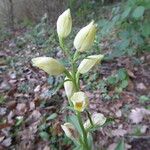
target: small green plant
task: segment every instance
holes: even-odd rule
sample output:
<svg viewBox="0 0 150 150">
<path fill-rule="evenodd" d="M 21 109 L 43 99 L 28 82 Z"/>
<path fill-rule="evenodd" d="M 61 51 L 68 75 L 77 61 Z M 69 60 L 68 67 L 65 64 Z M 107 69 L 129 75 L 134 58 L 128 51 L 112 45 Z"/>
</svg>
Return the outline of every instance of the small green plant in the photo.
<svg viewBox="0 0 150 150">
<path fill-rule="evenodd" d="M 0 38 L 0 42 L 5 41 L 7 39 L 11 38 L 12 37 L 12 33 L 7 29 L 6 30 L 3 26 L 3 28 L 0 28 L 0 36 L 1 34 Z"/>
<path fill-rule="evenodd" d="M 150 102 L 150 97 L 145 95 L 143 95 L 139 97 L 139 102 L 143 104 L 143 103 L 147 103 Z"/>
<path fill-rule="evenodd" d="M 149 48 L 150 28 L 150 18 L 149 14 L 150 8 L 150 1 L 148 0 L 129 0 L 125 2 L 123 2 L 117 6 L 112 9 L 112 13 L 113 17 L 108 20 L 104 19 L 99 21 L 99 27 L 102 28 L 99 34 L 99 37 L 109 35 L 109 37 L 112 30 L 116 31 L 116 35 L 112 34 L 112 44 L 113 50 L 110 56 L 111 59 L 115 57 L 118 57 L 123 55 L 127 55 L 131 56 L 135 55 L 144 51 L 149 51 L 150 47 Z M 116 42 L 116 38 L 117 36 L 118 40 Z"/>
<path fill-rule="evenodd" d="M 52 121 L 53 121 L 57 118 L 57 114 L 55 113 L 54 113 L 49 116 L 45 116 L 42 123 L 38 128 L 40 138 L 45 141 L 50 141 L 50 148 L 53 150 L 63 149 L 59 147 L 62 146 L 62 148 L 64 144 L 70 146 L 72 143 L 72 141 L 62 134 L 62 131 L 60 130 L 60 126 L 59 122 L 52 123 Z"/>
<path fill-rule="evenodd" d="M 77 150 L 89 150 L 93 149 L 92 132 L 98 129 L 98 127 L 102 127 L 106 122 L 106 118 L 103 114 L 99 113 L 91 114 L 88 108 L 89 100 L 85 92 L 81 91 L 80 82 L 80 76 L 83 75 L 83 76 L 97 64 L 100 63 L 104 56 L 100 54 L 96 55 L 91 55 L 87 57 L 82 58 L 84 52 L 91 47 L 94 41 L 96 33 L 96 25 L 93 21 L 89 24 L 81 29 L 77 34 L 75 38 L 73 43 L 76 50 L 75 52 L 70 50 L 67 46 L 67 38 L 71 31 L 72 27 L 72 20 L 69 8 L 64 13 L 60 15 L 57 21 L 57 31 L 60 45 L 64 54 L 68 60 L 68 62 L 71 64 L 66 66 L 55 59 L 51 57 L 41 57 L 33 58 L 32 61 L 33 65 L 43 70 L 49 74 L 55 76 L 65 74 L 64 85 L 65 90 L 68 100 L 68 106 L 64 109 L 68 109 L 73 112 L 73 115 L 69 115 L 66 120 L 67 122 L 62 125 L 61 126 L 67 137 L 68 137 L 73 141 L 75 145 Z M 49 139 L 49 135 L 42 131 L 39 135 L 44 138 Z M 83 112 L 85 112 L 87 117 L 87 121 L 83 121 Z M 81 62 L 80 59 L 84 59 Z"/>
<path fill-rule="evenodd" d="M 29 41 L 36 45 L 40 47 L 47 48 L 49 45 L 50 47 L 49 43 L 53 44 L 55 46 L 57 42 L 55 39 L 56 39 L 55 36 L 56 36 L 55 32 L 52 31 L 54 31 L 53 28 L 50 28 L 48 22 L 47 14 L 45 14 L 41 19 L 40 23 L 35 26 L 36 27 L 31 28 L 31 30 L 30 31 L 26 33 L 24 38 L 28 41 Z"/>
<path fill-rule="evenodd" d="M 109 76 L 104 80 L 100 81 L 99 85 L 98 83 L 98 87 L 101 91 L 103 100 L 104 99 L 105 100 L 115 99 L 120 97 L 119 96 L 122 92 L 128 85 L 128 75 L 125 69 L 121 68 L 123 69 L 119 69 L 115 74 Z M 109 92 L 109 91 L 113 91 L 113 96 L 111 95 L 110 97 Z"/>
<path fill-rule="evenodd" d="M 4 104 L 6 100 L 4 96 L 5 95 L 0 95 L 0 104 Z"/>
</svg>

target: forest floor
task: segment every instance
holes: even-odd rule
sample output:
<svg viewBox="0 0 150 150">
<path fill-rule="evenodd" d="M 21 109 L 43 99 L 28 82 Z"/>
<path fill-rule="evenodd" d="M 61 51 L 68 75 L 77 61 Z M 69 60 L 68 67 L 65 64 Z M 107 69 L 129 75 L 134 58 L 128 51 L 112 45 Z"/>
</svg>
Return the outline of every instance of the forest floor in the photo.
<svg viewBox="0 0 150 150">
<path fill-rule="evenodd" d="M 22 48 L 18 49 L 13 39 L 15 36 L 19 36 L 23 32 L 17 31 L 13 33 L 13 38 L 6 39 L 0 43 L 0 94 L 0 149 L 33 150 L 46 150 L 55 149 L 70 150 L 72 145 L 71 141 L 67 140 L 63 132 L 59 126 L 64 123 L 64 113 L 69 115 L 68 111 L 61 111 L 67 104 L 65 93 L 63 87 L 55 95 L 51 94 L 52 89 L 57 79 L 50 78 L 42 71 L 32 66 L 31 59 L 38 56 L 46 55 L 46 52 L 32 44 L 27 44 Z M 103 113 L 106 117 L 113 118 L 113 122 L 107 126 L 99 130 L 94 133 L 94 140 L 95 148 L 113 150 L 120 139 L 124 139 L 125 143 L 126 149 L 137 150 L 149 150 L 150 146 L 150 98 L 150 74 L 150 54 L 145 53 L 137 57 L 142 62 L 137 65 L 134 64 L 132 57 L 123 57 L 117 58 L 112 61 L 105 61 L 94 70 L 98 75 L 95 82 L 97 84 L 103 79 L 115 72 L 122 67 L 126 69 L 129 77 L 127 88 L 123 90 L 117 98 L 106 100 L 103 99 L 102 94 L 104 94 L 101 89 L 96 89 L 91 87 L 87 94 L 90 99 L 89 111 L 94 112 L 98 112 Z M 113 97 L 114 93 L 114 87 L 109 87 L 107 94 L 109 97 Z M 81 82 L 82 89 L 85 89 L 85 83 Z M 105 47 L 102 47 L 102 52 L 106 50 Z M 59 57 L 60 53 L 56 53 L 56 57 Z M 106 41 L 102 41 L 105 45 Z"/>
</svg>

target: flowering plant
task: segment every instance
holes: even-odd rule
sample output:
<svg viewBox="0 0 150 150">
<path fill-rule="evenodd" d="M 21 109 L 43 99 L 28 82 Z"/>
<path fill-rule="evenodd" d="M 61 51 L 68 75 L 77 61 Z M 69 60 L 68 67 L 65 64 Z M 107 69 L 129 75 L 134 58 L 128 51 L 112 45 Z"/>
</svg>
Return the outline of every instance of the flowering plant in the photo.
<svg viewBox="0 0 150 150">
<path fill-rule="evenodd" d="M 71 64 L 72 68 L 67 68 L 63 65 L 57 60 L 53 58 L 49 57 L 41 57 L 33 58 L 32 61 L 33 65 L 43 70 L 50 75 L 56 75 L 65 74 L 64 85 L 65 90 L 68 100 L 69 106 L 75 113 L 81 132 L 79 132 L 76 128 L 75 124 L 73 124 L 69 122 L 63 123 L 65 124 L 61 126 L 67 137 L 69 137 L 76 145 L 78 150 L 79 149 L 86 150 L 90 150 L 92 149 L 92 145 L 89 140 L 91 128 L 92 129 L 96 127 L 101 126 L 106 122 L 106 119 L 104 115 L 100 113 L 91 114 L 88 109 L 89 101 L 89 100 L 85 92 L 81 91 L 80 86 L 80 79 L 79 81 L 80 75 L 81 75 L 86 73 L 97 64 L 100 63 L 104 56 L 100 54 L 98 55 L 92 55 L 85 58 L 80 62 L 79 66 L 77 66 L 77 61 L 79 61 L 80 55 L 91 47 L 94 41 L 96 33 L 97 28 L 95 23 L 93 21 L 79 31 L 76 36 L 73 43 L 76 50 L 73 56 L 68 56 L 69 52 L 65 45 L 65 38 L 70 34 L 72 27 L 72 20 L 71 16 L 70 9 L 68 9 L 59 16 L 57 22 L 57 31 L 59 39 L 59 42 L 63 52 L 65 53 L 69 60 Z M 86 112 L 88 117 L 87 121 L 83 122 L 82 113 Z"/>
</svg>

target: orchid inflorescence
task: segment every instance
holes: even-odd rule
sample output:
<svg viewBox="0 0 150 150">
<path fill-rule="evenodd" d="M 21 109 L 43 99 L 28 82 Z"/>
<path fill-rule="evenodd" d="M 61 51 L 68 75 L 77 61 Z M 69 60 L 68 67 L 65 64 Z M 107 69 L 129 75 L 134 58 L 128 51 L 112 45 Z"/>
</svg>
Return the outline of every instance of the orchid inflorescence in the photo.
<svg viewBox="0 0 150 150">
<path fill-rule="evenodd" d="M 81 29 L 77 34 L 75 38 L 73 43 L 76 50 L 73 56 L 69 56 L 70 64 L 71 62 L 72 69 L 67 68 L 57 60 L 53 58 L 49 57 L 41 57 L 33 58 L 32 61 L 33 65 L 43 70 L 50 75 L 59 75 L 64 73 L 66 76 L 64 80 L 64 86 L 67 98 L 68 98 L 69 105 L 74 111 L 78 119 L 78 122 L 83 133 L 79 133 L 76 128 L 72 123 L 68 122 L 64 123 L 65 124 L 61 126 L 67 137 L 69 137 L 80 149 L 85 150 L 91 150 L 93 146 L 89 143 L 88 138 L 91 129 L 96 127 L 101 126 L 106 122 L 106 119 L 104 115 L 100 113 L 91 114 L 88 110 L 89 100 L 85 92 L 81 91 L 80 88 L 80 81 L 79 79 L 81 74 L 85 74 L 86 73 L 97 64 L 100 63 L 104 56 L 100 54 L 96 55 L 92 55 L 85 58 L 81 61 L 78 67 L 77 66 L 77 61 L 78 61 L 81 54 L 87 50 L 93 45 L 96 33 L 97 27 L 93 20 L 91 23 Z M 61 14 L 58 18 L 57 23 L 57 31 L 60 45 L 64 53 L 67 55 L 69 54 L 68 50 L 65 46 L 65 40 L 64 40 L 70 33 L 72 29 L 72 20 L 71 16 L 70 9 L 67 9 L 66 11 Z M 88 120 L 83 123 L 83 120 L 81 115 L 84 110 L 87 114 L 88 118 Z"/>
</svg>

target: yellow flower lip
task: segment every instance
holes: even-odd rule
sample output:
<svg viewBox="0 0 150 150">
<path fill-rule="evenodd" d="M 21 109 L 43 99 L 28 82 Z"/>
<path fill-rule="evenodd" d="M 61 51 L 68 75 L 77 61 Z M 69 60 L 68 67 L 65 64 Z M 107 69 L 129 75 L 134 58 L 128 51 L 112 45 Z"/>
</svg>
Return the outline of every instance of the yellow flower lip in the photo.
<svg viewBox="0 0 150 150">
<path fill-rule="evenodd" d="M 84 102 L 76 102 L 74 107 L 75 107 L 76 110 L 81 111 L 82 111 L 83 103 Z"/>
<path fill-rule="evenodd" d="M 87 108 L 89 100 L 88 99 L 88 98 L 84 92 L 78 91 L 80 92 L 75 92 L 71 98 L 72 104 L 73 102 L 74 108 L 75 110 L 80 112 L 84 111 L 85 108 Z"/>
</svg>

